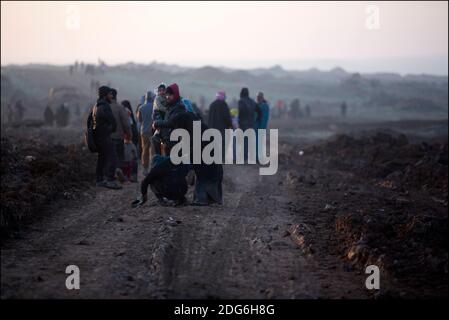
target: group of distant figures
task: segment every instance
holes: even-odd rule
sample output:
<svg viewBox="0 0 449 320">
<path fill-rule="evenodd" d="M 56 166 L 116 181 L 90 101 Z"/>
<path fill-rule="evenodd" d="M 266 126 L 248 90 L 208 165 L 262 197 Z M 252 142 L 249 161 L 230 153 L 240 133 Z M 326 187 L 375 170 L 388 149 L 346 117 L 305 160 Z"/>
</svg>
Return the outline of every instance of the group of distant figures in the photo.
<svg viewBox="0 0 449 320">
<path fill-rule="evenodd" d="M 251 98 L 247 88 L 242 88 L 237 109 L 230 109 L 226 101 L 226 94 L 223 90 L 217 92 L 205 119 L 203 113 L 195 104 L 181 96 L 179 86 L 175 83 L 169 86 L 162 83 L 153 90 L 148 91 L 136 108 L 135 114 L 128 99 L 117 103 L 117 90 L 106 86 L 100 86 L 98 90 L 98 100 L 92 108 L 86 125 L 92 128 L 95 149 L 98 153 L 96 173 L 97 181 L 95 185 L 112 189 L 121 189 L 121 183 L 138 182 L 138 163 L 140 162 L 144 179 L 141 183 L 139 198 L 133 202 L 133 206 L 139 206 L 147 201 L 147 191 L 150 187 L 161 205 L 170 202 L 176 205 L 188 203 L 185 197 L 188 187 L 187 181 L 195 185 L 192 205 L 209 205 L 214 203 L 221 204 L 223 199 L 222 190 L 223 169 L 221 163 L 174 164 L 170 157 L 170 151 L 177 142 L 170 139 L 171 132 L 176 129 L 184 129 L 193 137 L 193 128 L 195 120 L 201 123 L 201 133 L 211 127 L 223 133 L 227 129 L 257 130 L 267 128 L 269 119 L 269 106 L 262 92 L 257 93 L 257 102 Z M 228 148 L 223 141 L 224 151 Z M 201 141 L 201 149 L 206 145 Z"/>
<path fill-rule="evenodd" d="M 22 100 L 17 100 L 17 101 L 14 106 L 10 103 L 7 106 L 7 117 L 8 123 L 10 123 L 21 122 L 24 118 L 26 112 L 26 108 L 23 104 Z"/>
</svg>

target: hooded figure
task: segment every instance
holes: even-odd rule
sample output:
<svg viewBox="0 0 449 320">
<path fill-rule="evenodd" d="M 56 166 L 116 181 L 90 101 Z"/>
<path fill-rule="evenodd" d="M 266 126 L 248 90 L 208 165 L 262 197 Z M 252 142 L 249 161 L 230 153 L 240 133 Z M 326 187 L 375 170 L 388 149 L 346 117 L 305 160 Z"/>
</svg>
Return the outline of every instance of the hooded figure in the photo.
<svg viewBox="0 0 449 320">
<path fill-rule="evenodd" d="M 229 108 L 226 102 L 226 95 L 224 91 L 219 91 L 216 95 L 216 100 L 211 104 L 209 108 L 208 121 L 208 127 L 216 129 L 220 131 L 222 138 L 222 148 L 223 160 L 225 157 L 228 146 L 225 142 L 225 129 L 232 129 L 232 120 Z"/>
<path fill-rule="evenodd" d="M 111 89 L 105 85 L 98 88 L 98 99 L 89 116 L 92 117 L 93 128 L 95 144 L 98 150 L 98 157 L 96 170 L 97 182 L 97 186 L 108 187 L 106 188 L 117 189 L 122 188 L 115 182 L 115 172 L 117 160 L 111 135 L 116 130 L 117 124 L 110 106 L 110 104 L 112 97 Z M 104 175 L 106 175 L 106 182 L 104 179 Z"/>
<path fill-rule="evenodd" d="M 249 92 L 248 88 L 242 88 L 240 95 L 240 99 L 238 102 L 239 128 L 244 131 L 249 130 L 254 130 L 256 125 L 257 113 L 257 105 L 255 101 L 249 97 Z M 243 152 L 245 162 L 248 158 L 249 148 L 253 148 L 256 150 L 257 144 L 253 146 L 249 146 L 247 139 L 245 139 Z"/>
<path fill-rule="evenodd" d="M 166 97 L 166 111 L 163 119 L 155 120 L 154 123 L 160 123 L 164 121 L 168 121 L 174 118 L 177 114 L 186 112 L 186 108 L 182 102 L 178 85 L 175 83 L 167 87 L 165 91 Z M 170 141 L 170 135 L 173 127 L 165 126 L 166 127 L 156 127 L 156 130 L 160 130 L 160 135 L 154 135 L 152 139 L 153 147 L 152 145 L 153 155 L 158 154 L 162 154 L 161 143 L 164 143 L 165 149 L 165 154 L 168 155 L 171 148 L 177 142 Z"/>
<path fill-rule="evenodd" d="M 243 130 L 255 127 L 256 115 L 257 115 L 256 104 L 254 100 L 249 97 L 249 92 L 248 88 L 242 88 L 240 95 L 240 99 L 238 102 L 239 126 Z"/>
</svg>

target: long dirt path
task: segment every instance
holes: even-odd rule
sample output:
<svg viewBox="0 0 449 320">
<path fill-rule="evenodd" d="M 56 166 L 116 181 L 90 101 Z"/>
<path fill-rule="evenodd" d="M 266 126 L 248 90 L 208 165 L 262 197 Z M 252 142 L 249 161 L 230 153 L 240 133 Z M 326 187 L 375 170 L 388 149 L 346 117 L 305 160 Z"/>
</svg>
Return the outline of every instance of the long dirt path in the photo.
<svg viewBox="0 0 449 320">
<path fill-rule="evenodd" d="M 225 202 L 223 206 L 200 207 L 189 206 L 177 208 L 158 206 L 150 194 L 150 201 L 140 208 L 131 210 L 130 204 L 136 193 L 136 184 L 126 185 L 123 190 L 116 191 L 99 189 L 79 200 L 64 202 L 48 209 L 52 212 L 37 222 L 18 239 L 9 240 L 1 246 L 1 298 L 288 298 L 367 298 L 363 273 L 345 267 L 341 259 L 319 246 L 310 251 L 304 247 L 302 238 L 296 231 L 301 228 L 310 190 L 291 191 L 285 182 L 286 174 L 281 165 L 279 173 L 273 176 L 259 176 L 257 166 L 225 166 L 225 181 L 224 186 Z M 77 265 L 81 271 L 81 290 L 67 290 L 65 286 L 67 265 Z M 321 229 L 326 227 L 325 222 L 317 220 L 313 230 L 317 239 Z"/>
</svg>

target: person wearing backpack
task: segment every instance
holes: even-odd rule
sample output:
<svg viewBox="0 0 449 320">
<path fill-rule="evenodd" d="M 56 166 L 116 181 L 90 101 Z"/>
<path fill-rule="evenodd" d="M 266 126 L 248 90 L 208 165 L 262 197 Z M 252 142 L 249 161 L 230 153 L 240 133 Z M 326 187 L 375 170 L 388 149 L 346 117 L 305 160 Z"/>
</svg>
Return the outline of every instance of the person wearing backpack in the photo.
<svg viewBox="0 0 449 320">
<path fill-rule="evenodd" d="M 98 99 L 92 110 L 92 125 L 94 142 L 98 152 L 98 156 L 96 170 L 96 185 L 102 187 L 113 189 L 119 189 L 122 187 L 115 181 L 115 172 L 117 160 L 113 142 L 112 143 L 111 134 L 116 131 L 117 124 L 111 109 L 110 104 L 113 98 L 113 94 L 110 88 L 106 86 L 101 86 L 98 90 Z M 104 178 L 106 175 L 106 181 Z"/>
</svg>

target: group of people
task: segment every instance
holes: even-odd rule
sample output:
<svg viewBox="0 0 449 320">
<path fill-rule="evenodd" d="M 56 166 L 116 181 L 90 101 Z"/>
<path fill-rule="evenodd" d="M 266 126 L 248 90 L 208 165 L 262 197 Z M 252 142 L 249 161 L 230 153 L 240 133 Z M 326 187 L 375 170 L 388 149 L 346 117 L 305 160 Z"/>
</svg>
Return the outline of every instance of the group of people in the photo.
<svg viewBox="0 0 449 320">
<path fill-rule="evenodd" d="M 175 164 L 170 160 L 170 151 L 177 141 L 170 141 L 170 133 L 176 129 L 184 129 L 193 137 L 193 121 L 201 121 L 201 136 L 207 128 L 215 128 L 224 134 L 225 129 L 257 130 L 267 128 L 269 113 L 269 107 L 261 91 L 257 96 L 257 102 L 250 98 L 248 88 L 241 89 L 238 111 L 230 110 L 226 102 L 226 93 L 222 91 L 217 92 L 215 101 L 211 104 L 207 119 L 203 119 L 201 111 L 192 103 L 181 96 L 180 89 L 176 83 L 167 86 L 163 82 L 153 91 L 148 91 L 137 107 L 135 116 L 128 100 L 117 103 L 117 90 L 106 86 L 100 86 L 98 90 L 98 99 L 89 116 L 93 131 L 94 140 L 98 154 L 96 173 L 97 186 L 120 190 L 121 186 L 116 180 L 134 182 L 138 181 L 138 161 L 141 162 L 143 177 L 140 187 L 141 194 L 132 204 L 134 208 L 146 202 L 148 198 L 147 193 L 149 187 L 161 204 L 182 205 L 188 203 L 185 196 L 188 190 L 187 175 L 194 176 L 194 194 L 192 205 L 222 204 L 223 199 L 222 190 L 223 168 L 221 163 Z M 190 144 L 190 155 L 193 155 L 193 144 Z M 207 142 L 201 141 L 201 151 Z M 228 146 L 223 145 L 225 151 Z"/>
<path fill-rule="evenodd" d="M 70 120 L 70 111 L 68 107 L 64 104 L 61 104 L 54 112 L 52 109 L 50 105 L 48 104 L 45 109 L 44 112 L 44 122 L 46 126 L 52 127 L 55 122 L 58 127 L 65 127 L 69 124 Z"/>
</svg>

